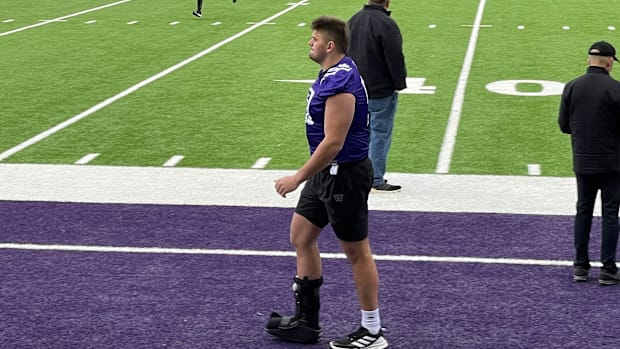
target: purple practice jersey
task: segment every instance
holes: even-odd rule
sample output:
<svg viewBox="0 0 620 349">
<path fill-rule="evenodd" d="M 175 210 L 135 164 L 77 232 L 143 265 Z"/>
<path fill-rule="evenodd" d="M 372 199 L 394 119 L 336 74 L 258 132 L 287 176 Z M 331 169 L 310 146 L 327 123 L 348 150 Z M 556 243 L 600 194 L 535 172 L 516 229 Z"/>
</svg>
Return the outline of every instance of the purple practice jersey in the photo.
<svg viewBox="0 0 620 349">
<path fill-rule="evenodd" d="M 368 126 L 369 121 L 367 92 L 362 79 L 354 62 L 350 58 L 345 56 L 339 63 L 325 71 L 321 70 L 317 79 L 309 90 L 307 101 L 306 120 L 306 131 L 311 155 L 315 151 L 319 144 L 324 138 L 324 123 L 326 100 L 331 96 L 342 93 L 349 93 L 355 96 L 356 102 L 354 116 L 343 147 L 334 160 L 340 163 L 346 163 L 366 158 L 368 154 L 369 131 Z"/>
</svg>

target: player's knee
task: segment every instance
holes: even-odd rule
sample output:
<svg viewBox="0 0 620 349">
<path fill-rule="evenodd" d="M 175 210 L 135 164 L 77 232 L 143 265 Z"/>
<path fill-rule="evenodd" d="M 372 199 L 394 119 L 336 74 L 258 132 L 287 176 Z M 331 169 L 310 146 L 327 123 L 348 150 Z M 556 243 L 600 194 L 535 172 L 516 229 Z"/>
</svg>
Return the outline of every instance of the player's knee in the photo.
<svg viewBox="0 0 620 349">
<path fill-rule="evenodd" d="M 306 236 L 302 234 L 291 234 L 290 241 L 291 245 L 297 250 L 303 250 L 308 249 L 315 248 L 316 244 L 316 239 L 310 236 Z"/>
<path fill-rule="evenodd" d="M 344 252 L 348 259 L 353 265 L 361 263 L 366 263 L 370 261 L 373 261 L 373 257 L 369 247 L 366 241 L 359 241 L 354 243 L 348 242 L 343 242 L 342 244 Z"/>
</svg>

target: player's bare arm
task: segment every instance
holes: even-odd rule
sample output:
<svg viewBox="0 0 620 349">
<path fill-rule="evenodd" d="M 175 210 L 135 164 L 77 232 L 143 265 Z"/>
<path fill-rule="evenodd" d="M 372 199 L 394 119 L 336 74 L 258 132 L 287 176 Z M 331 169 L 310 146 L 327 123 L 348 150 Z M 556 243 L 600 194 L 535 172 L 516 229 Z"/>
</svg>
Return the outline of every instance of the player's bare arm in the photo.
<svg viewBox="0 0 620 349">
<path fill-rule="evenodd" d="M 275 188 L 278 194 L 284 197 L 289 193 L 295 190 L 301 183 L 327 166 L 336 156 L 342 148 L 353 119 L 355 107 L 355 97 L 351 94 L 343 93 L 329 97 L 326 102 L 324 131 L 326 136 L 321 142 L 313 154 L 299 170 L 294 175 L 281 178 L 275 181 Z"/>
</svg>

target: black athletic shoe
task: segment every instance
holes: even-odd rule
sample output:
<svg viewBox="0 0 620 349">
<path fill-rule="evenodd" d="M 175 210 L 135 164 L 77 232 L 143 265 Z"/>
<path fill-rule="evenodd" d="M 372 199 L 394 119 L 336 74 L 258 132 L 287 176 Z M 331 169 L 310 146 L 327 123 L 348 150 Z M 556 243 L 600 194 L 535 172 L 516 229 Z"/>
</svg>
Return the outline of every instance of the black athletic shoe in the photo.
<svg viewBox="0 0 620 349">
<path fill-rule="evenodd" d="M 307 325 L 306 321 L 298 319 L 294 317 L 283 317 L 276 312 L 272 312 L 265 329 L 267 333 L 268 333 L 285 341 L 292 342 L 310 344 L 316 343 L 320 336 L 321 330 L 320 328 L 316 329 Z"/>
<path fill-rule="evenodd" d="M 193 11 L 192 13 L 194 16 L 199 18 L 202 17 L 201 11 Z"/>
<path fill-rule="evenodd" d="M 599 276 L 599 284 L 604 286 L 609 285 L 615 285 L 619 283 L 620 283 L 620 270 L 615 273 L 611 273 L 605 270 L 601 269 Z"/>
<path fill-rule="evenodd" d="M 378 185 L 373 185 L 372 189 L 374 190 L 372 191 L 383 192 L 398 192 L 401 190 L 401 186 L 388 184 L 386 179 L 384 182 Z"/>
<path fill-rule="evenodd" d="M 581 267 L 575 267 L 574 270 L 573 277 L 573 281 L 578 282 L 583 282 L 588 281 L 589 277 L 589 270 L 585 268 Z"/>
<path fill-rule="evenodd" d="M 364 348 L 375 349 L 383 349 L 388 348 L 388 341 L 384 338 L 382 329 L 378 334 L 374 335 L 370 334 L 366 328 L 360 327 L 358 330 L 350 334 L 344 338 L 333 341 L 330 342 L 330 349 L 360 349 Z"/>
</svg>

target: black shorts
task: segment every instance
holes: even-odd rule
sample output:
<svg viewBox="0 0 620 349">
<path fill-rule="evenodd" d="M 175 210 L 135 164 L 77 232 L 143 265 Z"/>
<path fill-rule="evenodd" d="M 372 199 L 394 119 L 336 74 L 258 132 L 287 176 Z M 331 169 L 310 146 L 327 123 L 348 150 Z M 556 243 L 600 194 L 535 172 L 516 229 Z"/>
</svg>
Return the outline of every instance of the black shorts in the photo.
<svg viewBox="0 0 620 349">
<path fill-rule="evenodd" d="M 330 166 L 308 179 L 302 190 L 295 212 L 301 215 L 318 227 L 323 228 L 330 222 L 336 235 L 340 240 L 352 242 L 364 240 L 368 235 L 368 197 L 373 181 L 373 172 L 371 160 L 367 159 L 339 165 L 336 176 L 330 173 L 332 167 Z"/>
</svg>

